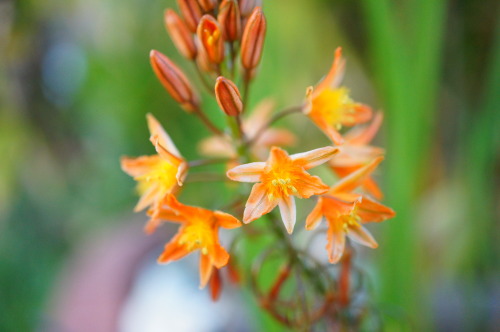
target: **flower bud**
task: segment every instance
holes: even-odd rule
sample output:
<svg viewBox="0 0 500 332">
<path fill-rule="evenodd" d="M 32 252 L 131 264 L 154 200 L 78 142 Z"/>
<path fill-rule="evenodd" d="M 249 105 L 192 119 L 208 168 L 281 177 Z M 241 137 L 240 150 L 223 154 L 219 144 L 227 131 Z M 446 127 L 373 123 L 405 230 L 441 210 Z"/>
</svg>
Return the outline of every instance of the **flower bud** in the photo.
<svg viewBox="0 0 500 332">
<path fill-rule="evenodd" d="M 224 34 L 224 39 L 228 41 L 234 41 L 238 40 L 241 36 L 241 20 L 239 8 L 236 0 L 224 0 L 221 4 L 219 8 L 218 20 Z"/>
<path fill-rule="evenodd" d="M 165 12 L 164 19 L 166 28 L 174 44 L 182 55 L 187 58 L 192 60 L 197 56 L 197 51 L 193 36 L 186 24 L 179 16 L 176 12 L 171 9 L 167 9 Z"/>
<path fill-rule="evenodd" d="M 150 59 L 152 67 L 156 75 L 164 87 L 175 100 L 188 112 L 192 111 L 198 107 L 199 103 L 198 98 L 192 87 L 192 85 L 182 71 L 167 57 L 163 54 L 153 49 L 150 53 Z"/>
<path fill-rule="evenodd" d="M 191 32 L 195 33 L 199 22 L 202 16 L 202 12 L 196 0 L 178 0 L 177 2 L 180 10 L 188 28 L 189 28 Z"/>
<path fill-rule="evenodd" d="M 243 106 L 242 99 L 239 91 L 236 85 L 230 80 L 221 76 L 217 78 L 215 86 L 215 92 L 216 98 L 220 108 L 229 116 L 236 116 L 242 112 Z"/>
<path fill-rule="evenodd" d="M 250 71 L 256 67 L 259 63 L 261 58 L 265 34 L 266 32 L 266 21 L 261 7 L 256 7 L 249 18 L 244 30 L 241 45 L 241 62 L 244 68 Z"/>
<path fill-rule="evenodd" d="M 208 58 L 212 63 L 219 64 L 223 61 L 224 57 L 224 41 L 219 23 L 210 15 L 204 15 L 199 22 L 197 30 L 197 34 L 202 46 L 206 53 Z"/>
<path fill-rule="evenodd" d="M 200 6 L 205 12 L 209 12 L 213 10 L 217 4 L 217 0 L 198 0 L 198 2 Z"/>
</svg>

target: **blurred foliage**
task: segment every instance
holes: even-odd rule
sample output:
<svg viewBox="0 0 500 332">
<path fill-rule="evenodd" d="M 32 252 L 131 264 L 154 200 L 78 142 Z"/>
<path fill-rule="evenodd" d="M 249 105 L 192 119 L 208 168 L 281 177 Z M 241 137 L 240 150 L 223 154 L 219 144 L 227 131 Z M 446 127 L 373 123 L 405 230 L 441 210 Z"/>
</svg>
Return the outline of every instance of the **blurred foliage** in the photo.
<svg viewBox="0 0 500 332">
<path fill-rule="evenodd" d="M 500 41 L 499 2 L 491 0 L 477 1 L 416 0 L 296 1 L 263 1 L 269 25 L 261 73 L 251 91 L 253 105 L 263 97 L 274 96 L 279 107 L 301 103 L 305 88 L 317 80 L 329 66 L 334 48 L 343 44 L 348 62 L 346 85 L 351 86 L 355 98 L 385 110 L 385 141 L 388 157 L 383 173 L 387 203 L 398 211 L 398 218 L 380 225 L 380 249 L 374 252 L 376 301 L 387 328 L 423 330 L 492 330 L 498 271 L 498 221 L 500 137 Z M 149 68 L 148 50 L 158 48 L 193 73 L 174 49 L 163 28 L 162 13 L 165 7 L 174 6 L 174 1 L 106 0 L 5 1 L 0 1 L 0 150 L 3 156 L 0 171 L 0 331 L 28 331 L 44 324 L 44 311 L 57 284 L 57 274 L 78 244 L 104 227 L 119 227 L 121 219 L 129 215 L 135 200 L 132 181 L 120 171 L 118 160 L 122 154 L 138 155 L 152 152 L 144 119 L 146 112 L 155 113 L 188 159 L 197 158 L 196 142 L 209 133 L 177 106 L 163 90 Z M 314 142 L 328 142 L 312 126 L 299 120 L 294 124 Z M 210 188 L 201 188 L 197 200 L 211 205 Z M 217 121 L 223 120 L 214 104 L 209 115 Z"/>
</svg>

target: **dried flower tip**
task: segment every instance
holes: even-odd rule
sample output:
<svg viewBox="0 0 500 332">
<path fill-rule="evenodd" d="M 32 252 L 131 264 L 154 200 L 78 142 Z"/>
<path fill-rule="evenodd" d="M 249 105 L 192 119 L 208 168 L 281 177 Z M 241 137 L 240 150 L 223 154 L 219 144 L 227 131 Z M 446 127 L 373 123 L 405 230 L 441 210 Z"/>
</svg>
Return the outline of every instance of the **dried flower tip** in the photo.
<svg viewBox="0 0 500 332">
<path fill-rule="evenodd" d="M 261 1 L 259 0 L 238 0 L 240 11 L 242 16 L 245 17 L 249 16 L 252 12 L 256 6 L 260 6 Z"/>
<path fill-rule="evenodd" d="M 220 108 L 229 116 L 236 116 L 242 112 L 243 106 L 242 99 L 239 91 L 236 85 L 230 80 L 221 76 L 217 78 L 215 86 L 215 92 L 216 98 Z"/>
<path fill-rule="evenodd" d="M 208 15 L 204 15 L 201 19 L 198 26 L 197 30 L 197 34 L 202 46 L 206 53 L 208 58 L 212 63 L 219 64 L 223 61 L 224 57 L 224 40 L 222 35 L 222 31 L 219 24 L 212 16 Z"/>
<path fill-rule="evenodd" d="M 217 0 L 198 0 L 198 2 L 200 6 L 203 10 L 205 12 L 209 12 L 213 10 L 217 4 Z"/>
<path fill-rule="evenodd" d="M 174 44 L 181 54 L 185 57 L 192 60 L 196 58 L 197 52 L 196 46 L 192 35 L 189 29 L 186 24 L 178 14 L 172 9 L 166 9 L 164 16 L 165 26 Z"/>
<path fill-rule="evenodd" d="M 245 27 L 243 34 L 241 48 L 241 62 L 244 68 L 249 71 L 255 68 L 259 63 L 261 57 L 266 29 L 266 21 L 261 7 L 256 7 L 253 11 Z"/>
<path fill-rule="evenodd" d="M 228 41 L 235 41 L 240 39 L 241 35 L 241 19 L 238 4 L 235 0 L 225 0 L 221 3 L 218 16 L 218 20 L 223 31 L 224 35 L 224 39 Z"/>
<path fill-rule="evenodd" d="M 216 302 L 219 298 L 222 290 L 222 281 L 219 270 L 218 269 L 214 269 L 211 276 L 209 283 L 210 290 L 210 294 L 212 301 Z"/>
<path fill-rule="evenodd" d="M 150 53 L 150 59 L 152 67 L 156 75 L 162 84 L 172 97 L 187 111 L 192 111 L 198 107 L 199 103 L 197 95 L 194 91 L 192 85 L 182 71 L 167 57 L 163 54 L 153 49 Z"/>
<path fill-rule="evenodd" d="M 196 0 L 178 0 L 177 2 L 181 13 L 184 18 L 188 28 L 191 32 L 195 33 L 199 22 L 202 16 L 202 12 Z"/>
</svg>

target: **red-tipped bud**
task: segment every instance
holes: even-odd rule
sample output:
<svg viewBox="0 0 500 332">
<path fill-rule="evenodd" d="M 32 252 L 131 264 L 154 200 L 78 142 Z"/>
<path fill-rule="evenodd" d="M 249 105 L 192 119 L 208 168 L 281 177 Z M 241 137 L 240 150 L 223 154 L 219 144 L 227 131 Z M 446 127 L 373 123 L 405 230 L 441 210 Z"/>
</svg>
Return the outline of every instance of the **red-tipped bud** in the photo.
<svg viewBox="0 0 500 332">
<path fill-rule="evenodd" d="M 215 86 L 215 92 L 216 98 L 220 108 L 224 111 L 226 115 L 231 116 L 236 116 L 241 113 L 243 109 L 243 105 L 241 96 L 239 91 L 236 85 L 230 80 L 221 76 L 217 78 Z"/>
<path fill-rule="evenodd" d="M 187 58 L 193 60 L 197 56 L 197 51 L 193 36 L 186 24 L 179 16 L 175 11 L 171 9 L 167 9 L 164 15 L 164 19 L 166 28 L 174 44 L 182 55 Z"/>
<path fill-rule="evenodd" d="M 250 71 L 255 68 L 256 68 L 259 63 L 261 58 L 266 30 L 266 20 L 261 7 L 256 7 L 249 18 L 244 30 L 241 45 L 241 62 L 244 68 Z"/>
<path fill-rule="evenodd" d="M 210 293 L 212 300 L 213 301 L 217 301 L 220 295 L 222 288 L 222 282 L 218 268 L 213 270 L 209 283 Z"/>
<path fill-rule="evenodd" d="M 203 48 L 209 60 L 213 63 L 218 64 L 222 62 L 224 58 L 224 41 L 221 28 L 219 24 L 212 16 L 208 15 L 204 15 L 201 19 L 198 26 L 197 30 L 197 34 Z"/>
<path fill-rule="evenodd" d="M 153 49 L 150 53 L 150 61 L 153 69 L 156 75 L 162 84 L 172 97 L 187 111 L 192 111 L 199 106 L 199 100 L 190 82 L 184 74 L 170 59 L 163 54 Z"/>
<path fill-rule="evenodd" d="M 196 0 L 177 0 L 178 5 L 181 13 L 185 21 L 187 26 L 191 32 L 195 33 L 199 22 L 202 16 L 202 12 Z"/>
<path fill-rule="evenodd" d="M 200 6 L 203 10 L 205 12 L 209 12 L 213 10 L 217 4 L 217 0 L 198 0 L 198 2 Z"/>
<path fill-rule="evenodd" d="M 218 20 L 224 34 L 224 39 L 228 41 L 235 41 L 240 39 L 241 35 L 241 19 L 238 4 L 235 0 L 224 0 L 221 4 L 219 8 Z"/>
<path fill-rule="evenodd" d="M 241 14 L 244 17 L 246 17 L 250 15 L 256 6 L 260 6 L 261 1 L 259 0 L 240 0 L 238 1 Z"/>
</svg>

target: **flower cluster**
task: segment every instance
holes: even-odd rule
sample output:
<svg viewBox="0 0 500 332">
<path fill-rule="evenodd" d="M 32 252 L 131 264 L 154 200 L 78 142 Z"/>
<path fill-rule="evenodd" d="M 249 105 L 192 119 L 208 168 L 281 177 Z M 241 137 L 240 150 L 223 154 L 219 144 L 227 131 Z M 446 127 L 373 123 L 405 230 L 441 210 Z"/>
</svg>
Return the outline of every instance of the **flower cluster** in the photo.
<svg viewBox="0 0 500 332">
<path fill-rule="evenodd" d="M 200 287 L 210 282 L 213 298 L 217 297 L 220 289 L 220 278 L 218 270 L 227 265 L 231 253 L 219 243 L 218 228 L 233 229 L 243 225 L 237 217 L 241 215 L 243 223 L 248 224 L 267 215 L 266 223 L 276 223 L 272 211 L 278 207 L 286 232 L 291 235 L 297 222 L 295 198 L 316 199 L 316 204 L 303 223 L 305 230 L 312 230 L 324 220 L 326 224 L 327 249 L 329 261 L 334 264 L 341 260 L 346 249 L 346 237 L 365 246 L 377 248 L 377 243 L 364 225 L 371 222 L 380 222 L 394 216 L 394 211 L 378 202 L 382 197 L 381 190 L 371 176 L 383 158 L 384 149 L 369 145 L 382 123 L 382 114 L 373 112 L 369 106 L 352 100 L 349 96 L 349 89 L 341 85 L 345 67 L 341 48 L 336 49 L 331 69 L 316 86 L 307 88 L 303 104 L 272 114 L 273 104 L 267 99 L 248 115 L 247 109 L 249 86 L 257 73 L 263 49 L 266 30 L 266 17 L 256 0 L 178 0 L 180 14 L 168 8 L 164 16 L 166 28 L 173 42 L 181 54 L 195 65 L 201 85 L 215 97 L 220 109 L 227 116 L 228 128 L 221 128 L 211 120 L 210 112 L 202 107 L 200 95 L 183 70 L 165 55 L 153 49 L 150 54 L 152 68 L 164 88 L 183 109 L 199 118 L 213 135 L 200 142 L 200 152 L 210 159 L 187 162 L 182 156 L 165 130 L 150 113 L 146 116 L 156 155 L 134 158 L 122 157 L 122 169 L 138 182 L 137 189 L 141 196 L 134 210 L 146 210 L 150 218 L 145 227 L 146 233 L 152 233 L 164 222 L 180 224 L 178 232 L 166 245 L 157 262 L 164 263 L 180 259 L 193 251 L 200 251 Z M 218 162 L 227 164 L 227 178 L 233 181 L 255 183 L 250 192 L 242 187 L 236 195 L 238 201 L 245 205 L 243 211 L 237 208 L 238 204 L 223 204 L 231 213 L 191 206 L 179 202 L 177 196 L 189 176 L 187 169 Z M 272 128 L 275 121 L 294 113 L 307 117 L 331 140 L 332 145 L 290 155 L 281 147 L 299 143 L 297 139 L 289 130 Z M 339 179 L 334 183 L 325 183 L 320 177 L 309 174 L 309 170 L 324 163 Z M 271 231 L 281 241 L 288 234 L 280 234 L 280 227 L 274 227 Z M 297 255 L 292 244 L 288 244 L 288 255 Z M 290 274 L 285 272 L 280 280 L 284 281 Z M 275 290 L 273 298 L 280 292 Z M 343 127 L 353 127 L 346 131 Z"/>
</svg>

